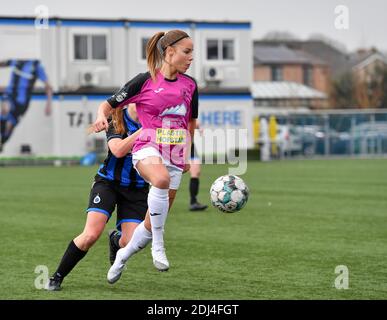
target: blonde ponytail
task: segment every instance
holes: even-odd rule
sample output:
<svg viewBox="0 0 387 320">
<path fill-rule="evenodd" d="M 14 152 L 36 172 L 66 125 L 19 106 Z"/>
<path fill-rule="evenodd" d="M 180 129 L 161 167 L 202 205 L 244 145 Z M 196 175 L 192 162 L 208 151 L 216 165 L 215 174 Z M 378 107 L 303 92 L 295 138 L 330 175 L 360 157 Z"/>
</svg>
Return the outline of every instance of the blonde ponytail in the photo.
<svg viewBox="0 0 387 320">
<path fill-rule="evenodd" d="M 146 51 L 147 63 L 149 71 L 153 80 L 157 79 L 156 78 L 157 71 L 161 66 L 163 58 L 162 53 L 161 51 L 160 53 L 160 44 L 158 44 L 159 40 L 166 34 L 163 32 L 159 32 L 150 38 L 150 39 L 147 44 Z"/>
<path fill-rule="evenodd" d="M 121 134 L 121 135 L 125 133 L 126 130 L 125 129 L 123 115 L 123 108 L 115 108 L 112 113 L 112 120 L 110 124 L 111 125 L 113 125 L 116 133 Z"/>
</svg>

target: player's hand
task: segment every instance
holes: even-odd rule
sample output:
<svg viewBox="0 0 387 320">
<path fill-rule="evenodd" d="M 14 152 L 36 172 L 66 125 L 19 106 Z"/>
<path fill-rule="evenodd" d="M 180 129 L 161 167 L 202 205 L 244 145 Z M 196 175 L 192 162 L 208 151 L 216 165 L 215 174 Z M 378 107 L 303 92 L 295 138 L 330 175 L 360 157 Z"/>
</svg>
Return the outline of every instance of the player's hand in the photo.
<svg viewBox="0 0 387 320">
<path fill-rule="evenodd" d="M 93 125 L 94 131 L 96 133 L 100 132 L 104 130 L 107 131 L 108 129 L 108 122 L 106 117 L 101 115 L 102 116 L 98 116 L 97 120 L 95 121 Z"/>
<path fill-rule="evenodd" d="M 183 173 L 185 173 L 190 170 L 190 164 L 188 163 L 186 163 L 183 170 Z"/>
</svg>

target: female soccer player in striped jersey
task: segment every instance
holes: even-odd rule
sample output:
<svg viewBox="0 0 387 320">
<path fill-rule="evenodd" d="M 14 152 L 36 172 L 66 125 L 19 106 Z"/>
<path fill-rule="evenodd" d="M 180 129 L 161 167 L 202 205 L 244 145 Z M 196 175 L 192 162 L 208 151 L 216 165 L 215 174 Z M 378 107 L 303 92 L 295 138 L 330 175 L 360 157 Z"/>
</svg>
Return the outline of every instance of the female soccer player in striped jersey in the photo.
<svg viewBox="0 0 387 320">
<path fill-rule="evenodd" d="M 164 246 L 164 227 L 170 203 L 172 203 L 180 184 L 182 173 L 189 170 L 189 155 L 191 139 L 198 114 L 198 93 L 196 81 L 185 73 L 193 62 L 193 42 L 186 32 L 179 30 L 173 30 L 166 33 L 162 32 L 157 33 L 147 43 L 147 56 L 148 72 L 139 74 L 127 83 L 116 93 L 99 107 L 97 119 L 94 124 L 95 132 L 107 129 L 107 117 L 113 109 L 129 103 L 136 103 L 137 113 L 143 129 L 133 146 L 133 164 L 143 178 L 151 184 L 148 199 L 149 216 L 151 224 L 151 230 L 147 230 L 145 225 L 140 224 L 134 233 L 132 239 L 126 247 L 118 251 L 116 260 L 108 274 L 108 281 L 112 283 L 118 280 L 127 260 L 132 254 L 140 249 L 136 242 L 142 239 L 144 231 L 152 231 L 152 254 L 154 266 L 161 271 L 169 270 L 169 265 Z"/>
<path fill-rule="evenodd" d="M 120 232 L 109 234 L 110 256 L 111 263 L 113 263 L 117 250 L 127 244 L 138 224 L 144 220 L 147 209 L 147 198 L 149 186 L 133 167 L 131 151 L 134 141 L 141 131 L 140 125 L 136 120 L 135 106 L 131 105 L 126 109 L 116 109 L 112 116 L 112 120 L 107 131 L 107 138 L 109 150 L 108 155 L 96 174 L 89 198 L 86 223 L 83 232 L 70 242 L 56 270 L 45 288 L 50 291 L 56 291 L 61 289 L 61 285 L 63 280 L 86 254 L 98 239 L 102 233 L 113 211 L 117 208 L 117 228 Z M 150 232 L 142 238 L 141 246 L 145 246 L 152 239 Z"/>
</svg>

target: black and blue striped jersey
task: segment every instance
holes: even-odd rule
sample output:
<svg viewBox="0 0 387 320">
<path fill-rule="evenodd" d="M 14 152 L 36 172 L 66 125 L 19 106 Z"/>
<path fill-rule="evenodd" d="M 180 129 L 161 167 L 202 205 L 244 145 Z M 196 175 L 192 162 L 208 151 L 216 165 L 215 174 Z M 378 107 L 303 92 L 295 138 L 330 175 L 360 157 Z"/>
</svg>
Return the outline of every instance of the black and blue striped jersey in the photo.
<svg viewBox="0 0 387 320">
<path fill-rule="evenodd" d="M 31 97 L 31 93 L 36 80 L 39 79 L 44 82 L 48 80 L 44 69 L 42 65 L 39 60 L 8 60 L 6 65 L 12 67 L 12 71 L 10 80 L 5 92 L 7 96 L 15 102 L 21 105 L 28 105 L 29 101 Z"/>
<path fill-rule="evenodd" d="M 97 174 L 102 177 L 110 181 L 117 183 L 121 186 L 133 188 L 141 188 L 148 187 L 148 185 L 135 169 L 132 162 L 132 154 L 128 153 L 125 157 L 119 158 L 115 157 L 109 148 L 108 154 L 104 162 L 100 167 Z M 114 138 L 124 139 L 138 130 L 142 126 L 129 116 L 127 108 L 123 110 L 124 118 L 124 125 L 127 133 L 119 134 L 115 131 L 113 124 L 111 123 L 106 134 L 108 141 Z"/>
</svg>

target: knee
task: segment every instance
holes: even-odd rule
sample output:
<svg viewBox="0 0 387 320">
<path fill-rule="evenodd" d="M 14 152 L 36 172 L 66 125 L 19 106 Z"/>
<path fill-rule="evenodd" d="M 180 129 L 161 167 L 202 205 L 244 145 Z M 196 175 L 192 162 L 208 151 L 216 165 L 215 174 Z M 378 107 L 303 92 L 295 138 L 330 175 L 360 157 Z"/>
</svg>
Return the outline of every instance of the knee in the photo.
<svg viewBox="0 0 387 320">
<path fill-rule="evenodd" d="M 169 175 L 167 173 L 166 175 L 162 175 L 158 176 L 153 179 L 152 184 L 154 186 L 161 189 L 169 189 L 170 179 Z"/>
<path fill-rule="evenodd" d="M 199 178 L 200 176 L 200 171 L 196 171 L 194 170 L 190 172 L 191 174 L 191 178 Z"/>
<path fill-rule="evenodd" d="M 89 248 L 93 246 L 98 239 L 99 238 L 99 234 L 95 232 L 86 232 L 88 233 L 84 233 L 82 239 L 83 247 L 88 250 Z"/>
<path fill-rule="evenodd" d="M 190 172 L 191 178 L 199 178 L 201 171 L 200 173 L 201 169 L 200 171 L 200 166 L 196 164 L 191 164 Z"/>
</svg>

